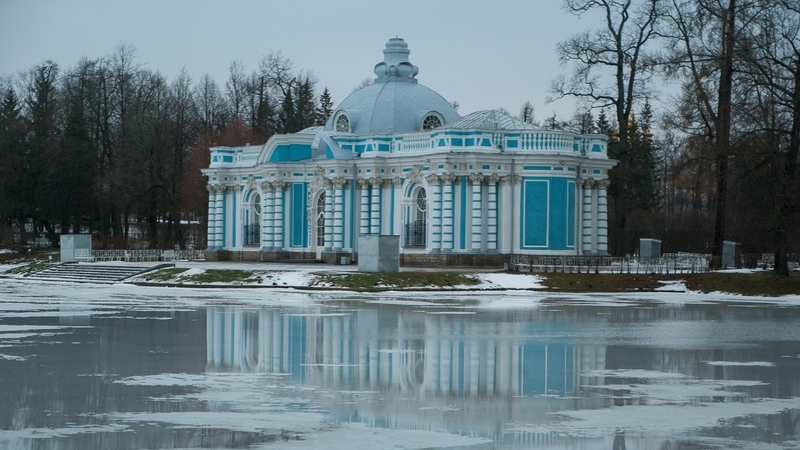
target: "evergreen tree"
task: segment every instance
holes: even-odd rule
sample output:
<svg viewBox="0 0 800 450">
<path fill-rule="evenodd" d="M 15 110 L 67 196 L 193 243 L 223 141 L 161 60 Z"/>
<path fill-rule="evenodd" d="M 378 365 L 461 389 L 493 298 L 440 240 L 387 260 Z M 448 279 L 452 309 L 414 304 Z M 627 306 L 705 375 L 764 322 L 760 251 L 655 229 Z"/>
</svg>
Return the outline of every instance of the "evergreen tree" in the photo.
<svg viewBox="0 0 800 450">
<path fill-rule="evenodd" d="M 282 134 L 290 133 L 298 130 L 296 120 L 295 105 L 292 93 L 292 89 L 287 89 L 282 102 L 281 108 L 278 114 L 278 118 L 279 132 Z"/>
<path fill-rule="evenodd" d="M 521 107 L 519 117 L 519 119 L 526 123 L 533 124 L 535 123 L 534 108 L 530 101 L 526 101 Z"/>
<path fill-rule="evenodd" d="M 330 92 L 326 86 L 319 98 L 319 107 L 317 111 L 317 116 L 316 125 L 324 125 L 333 112 L 333 103 Z"/>
<path fill-rule="evenodd" d="M 317 124 L 317 106 L 315 101 L 314 90 L 315 80 L 310 75 L 306 75 L 297 81 L 294 88 L 295 90 L 295 129 L 290 130 L 290 132 L 295 132 Z"/>
</svg>

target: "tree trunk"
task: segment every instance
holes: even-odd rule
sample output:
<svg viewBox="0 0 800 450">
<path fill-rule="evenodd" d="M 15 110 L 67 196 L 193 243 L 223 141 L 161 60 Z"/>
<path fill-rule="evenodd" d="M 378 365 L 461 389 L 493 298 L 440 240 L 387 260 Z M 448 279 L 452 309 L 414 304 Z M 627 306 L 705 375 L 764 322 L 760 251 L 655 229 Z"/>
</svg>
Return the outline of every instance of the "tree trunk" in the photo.
<svg viewBox="0 0 800 450">
<path fill-rule="evenodd" d="M 723 243 L 725 236 L 725 228 L 727 204 L 727 183 L 731 125 L 731 105 L 733 74 L 733 54 L 735 38 L 735 20 L 736 0 L 730 0 L 728 10 L 723 12 L 725 19 L 723 23 L 723 47 L 718 98 L 718 111 L 716 148 L 715 156 L 717 173 L 716 200 L 715 198 L 716 210 L 712 249 L 711 268 L 720 268 Z"/>
<path fill-rule="evenodd" d="M 780 277 L 789 276 L 788 261 L 789 240 L 788 219 L 792 211 L 792 188 L 796 173 L 800 148 L 800 57 L 795 60 L 794 81 L 794 87 L 792 99 L 792 126 L 791 126 L 789 147 L 786 152 L 780 166 L 774 222 L 775 226 L 775 249 L 773 274 Z"/>
</svg>

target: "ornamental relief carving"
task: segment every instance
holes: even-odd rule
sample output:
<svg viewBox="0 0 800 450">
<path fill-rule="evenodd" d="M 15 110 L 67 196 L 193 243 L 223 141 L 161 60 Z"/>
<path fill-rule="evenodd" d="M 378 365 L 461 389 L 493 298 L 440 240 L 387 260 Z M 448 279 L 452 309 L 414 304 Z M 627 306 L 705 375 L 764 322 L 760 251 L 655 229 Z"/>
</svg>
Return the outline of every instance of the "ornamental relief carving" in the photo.
<svg viewBox="0 0 800 450">
<path fill-rule="evenodd" d="M 410 182 L 414 183 L 418 183 L 422 182 L 422 165 L 414 165 L 412 169 L 408 173 L 405 178 Z"/>
</svg>

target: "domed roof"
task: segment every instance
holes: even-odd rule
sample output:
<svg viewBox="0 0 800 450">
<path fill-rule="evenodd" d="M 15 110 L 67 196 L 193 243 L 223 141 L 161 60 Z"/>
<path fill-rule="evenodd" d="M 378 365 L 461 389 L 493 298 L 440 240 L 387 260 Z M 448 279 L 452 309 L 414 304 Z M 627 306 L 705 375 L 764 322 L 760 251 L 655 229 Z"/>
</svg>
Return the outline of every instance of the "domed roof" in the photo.
<svg viewBox="0 0 800 450">
<path fill-rule="evenodd" d="M 456 121 L 460 118 L 454 107 L 438 93 L 418 83 L 415 77 L 418 73 L 418 68 L 410 63 L 408 56 L 410 52 L 404 40 L 400 38 L 393 38 L 388 41 L 384 50 L 384 61 L 377 64 L 374 70 L 378 78 L 371 84 L 353 93 L 342 101 L 328 119 L 324 129 L 330 131 L 360 135 L 385 134 L 415 132 L 430 128 Z"/>
</svg>

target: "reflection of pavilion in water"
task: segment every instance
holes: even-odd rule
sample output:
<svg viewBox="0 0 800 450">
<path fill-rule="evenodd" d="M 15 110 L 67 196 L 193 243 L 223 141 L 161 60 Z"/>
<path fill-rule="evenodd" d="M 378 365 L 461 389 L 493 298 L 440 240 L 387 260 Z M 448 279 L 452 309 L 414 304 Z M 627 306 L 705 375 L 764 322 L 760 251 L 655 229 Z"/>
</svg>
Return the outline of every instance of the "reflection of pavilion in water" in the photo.
<svg viewBox="0 0 800 450">
<path fill-rule="evenodd" d="M 207 364 L 209 370 L 255 371 L 289 374 L 290 379 L 336 392 L 345 399 L 332 409 L 332 416 L 347 422 L 357 421 L 380 427 L 466 433 L 525 447 L 532 443 L 556 445 L 564 438 L 553 432 L 532 430 L 509 433 L 504 430 L 507 424 L 546 414 L 554 408 L 551 402 L 572 402 L 581 385 L 581 371 L 605 367 L 605 347 L 579 347 L 532 337 L 543 333 L 565 335 L 567 324 L 533 321 L 528 317 L 492 317 L 489 321 L 472 314 L 441 314 L 432 312 L 387 310 L 363 310 L 329 314 L 320 312 L 301 315 L 269 310 L 251 311 L 229 308 L 210 308 L 207 314 Z M 378 394 L 378 402 L 363 401 L 363 395 Z M 360 397 L 355 402 L 349 395 Z"/>
<path fill-rule="evenodd" d="M 587 349 L 531 338 L 534 328 L 566 326 L 539 322 L 535 325 L 519 318 L 484 321 L 474 315 L 429 313 L 394 310 L 298 315 L 267 310 L 255 311 L 227 308 L 208 309 L 207 326 L 207 362 L 210 370 L 260 371 L 291 374 L 291 378 L 333 389 L 356 390 L 395 390 L 463 397 L 493 397 L 549 395 L 566 396 L 579 387 L 579 376 L 582 370 L 604 367 L 605 352 L 603 347 Z"/>
</svg>

